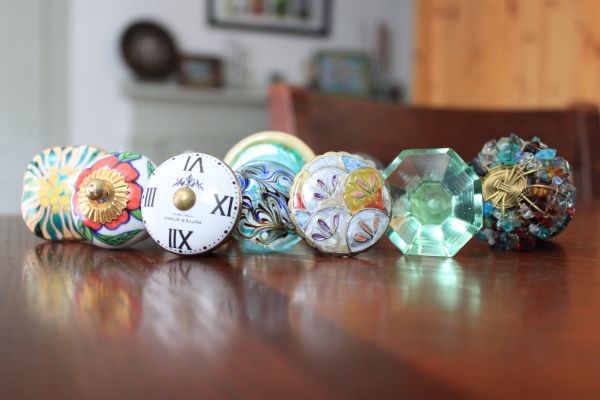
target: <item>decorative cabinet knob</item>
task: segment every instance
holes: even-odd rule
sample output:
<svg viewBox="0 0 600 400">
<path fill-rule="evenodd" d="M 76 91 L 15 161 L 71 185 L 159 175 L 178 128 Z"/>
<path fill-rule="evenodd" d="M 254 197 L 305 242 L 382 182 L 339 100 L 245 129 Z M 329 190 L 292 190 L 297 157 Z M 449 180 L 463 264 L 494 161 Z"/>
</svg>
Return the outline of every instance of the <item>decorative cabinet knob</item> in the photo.
<svg viewBox="0 0 600 400">
<path fill-rule="evenodd" d="M 372 163 L 358 156 L 342 152 L 332 152 L 318 157 L 304 166 L 295 179 L 290 194 L 289 207 L 298 232 L 304 237 L 309 244 L 324 252 L 340 256 L 348 256 L 366 251 L 374 245 L 385 232 L 389 224 L 391 207 L 389 191 L 381 174 Z"/>
<path fill-rule="evenodd" d="M 576 191 L 568 161 L 557 155 L 557 150 L 550 148 L 537 137 L 528 142 L 513 134 L 509 136 L 487 142 L 472 163 L 483 184 L 483 226 L 479 237 L 488 241 L 491 246 L 511 250 L 525 250 L 534 248 L 538 241 L 548 239 L 562 232 L 572 219 L 575 212 Z"/>
<path fill-rule="evenodd" d="M 383 172 L 392 194 L 392 218 L 388 235 L 391 241 L 405 254 L 427 256 L 453 256 L 481 229 L 482 217 L 482 192 L 480 179 L 453 149 L 443 148 L 441 149 L 407 150 L 400 153 L 396 158 Z"/>
<path fill-rule="evenodd" d="M 72 201 L 73 216 L 79 233 L 89 242 L 103 248 L 121 248 L 131 246 L 143 240 L 148 237 L 142 218 L 140 205 L 142 194 L 146 189 L 149 178 L 155 168 L 155 164 L 142 154 L 131 152 L 116 152 L 98 160 L 80 174 L 76 181 Z"/>
<path fill-rule="evenodd" d="M 233 236 L 244 249 L 259 252 L 284 251 L 291 248 L 302 239 L 295 231 L 288 208 L 289 192 L 296 174 L 284 165 L 271 161 L 252 161 L 238 168 L 236 174 L 240 182 L 242 193 L 242 215 Z"/>
<path fill-rule="evenodd" d="M 225 162 L 204 153 L 188 153 L 173 157 L 161 164 L 150 178 L 142 198 L 142 216 L 147 229 L 151 236 L 161 247 L 176 254 L 189 255 L 207 253 L 219 247 L 230 238 L 238 222 L 241 211 L 241 195 L 240 186 L 234 173 Z"/>
<path fill-rule="evenodd" d="M 71 207 L 71 200 L 76 179 L 83 170 L 100 158 L 106 155 L 105 151 L 89 146 L 56 146 L 44 150 L 35 156 L 29 164 L 24 177 L 21 204 L 22 215 L 26 225 L 35 235 L 47 240 L 80 240 L 84 239 L 80 234 L 73 219 Z"/>
<path fill-rule="evenodd" d="M 224 160 L 232 169 L 236 170 L 243 165 L 251 161 L 274 161 L 287 167 L 295 173 L 298 173 L 304 164 L 312 160 L 315 156 L 314 152 L 298 137 L 286 133 L 274 131 L 267 131 L 258 133 L 248 136 L 233 146 L 225 156 Z"/>
</svg>

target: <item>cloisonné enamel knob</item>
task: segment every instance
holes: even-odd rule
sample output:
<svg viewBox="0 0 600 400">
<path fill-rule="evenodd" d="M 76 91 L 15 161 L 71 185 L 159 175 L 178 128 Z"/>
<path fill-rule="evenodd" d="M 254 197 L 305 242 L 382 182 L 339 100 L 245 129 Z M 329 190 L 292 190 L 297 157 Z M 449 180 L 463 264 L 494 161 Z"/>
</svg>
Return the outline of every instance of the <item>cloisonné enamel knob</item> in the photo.
<svg viewBox="0 0 600 400">
<path fill-rule="evenodd" d="M 141 197 L 147 186 L 148 180 L 155 168 L 154 163 L 141 154 L 133 152 L 115 152 L 98 160 L 80 174 L 75 184 L 72 200 L 73 219 L 80 234 L 87 241 L 100 247 L 113 249 L 128 247 L 140 242 L 148 237 L 142 218 L 141 209 Z"/>
<path fill-rule="evenodd" d="M 315 156 L 314 152 L 302 140 L 295 136 L 286 133 L 274 131 L 267 131 L 250 135 L 243 139 L 231 148 L 223 160 L 233 169 L 236 170 L 246 163 L 253 161 L 272 161 L 283 165 L 291 170 L 295 173 L 298 173 L 304 164 L 312 160 Z"/>
<path fill-rule="evenodd" d="M 242 213 L 233 236 L 244 249 L 257 252 L 268 252 L 283 251 L 291 248 L 302 239 L 295 231 L 288 208 L 289 192 L 296 174 L 284 165 L 271 161 L 251 161 L 237 169 L 236 174 L 240 182 L 242 193 Z"/>
<path fill-rule="evenodd" d="M 89 146 L 55 146 L 44 150 L 35 156 L 29 164 L 24 176 L 21 203 L 22 216 L 29 230 L 36 235 L 47 240 L 83 240 L 72 217 L 71 206 L 71 199 L 76 179 L 82 171 L 101 157 L 105 156 L 106 152 L 97 148 Z"/>
<path fill-rule="evenodd" d="M 239 219 L 241 211 L 241 195 L 240 186 L 235 174 L 225 162 L 210 155 L 199 153 L 186 153 L 171 158 L 159 166 L 149 180 L 148 185 L 142 197 L 142 216 L 148 232 L 158 245 L 175 254 L 188 255 L 207 253 L 219 247 L 231 237 Z"/>
<path fill-rule="evenodd" d="M 386 231 L 389 223 L 391 206 L 389 191 L 380 172 L 375 168 L 374 164 L 356 155 L 342 152 L 332 152 L 318 157 L 304 166 L 295 179 L 290 194 L 289 206 L 292 218 L 298 232 L 312 246 L 323 252 L 341 256 L 349 256 L 366 251 L 376 243 Z"/>
</svg>

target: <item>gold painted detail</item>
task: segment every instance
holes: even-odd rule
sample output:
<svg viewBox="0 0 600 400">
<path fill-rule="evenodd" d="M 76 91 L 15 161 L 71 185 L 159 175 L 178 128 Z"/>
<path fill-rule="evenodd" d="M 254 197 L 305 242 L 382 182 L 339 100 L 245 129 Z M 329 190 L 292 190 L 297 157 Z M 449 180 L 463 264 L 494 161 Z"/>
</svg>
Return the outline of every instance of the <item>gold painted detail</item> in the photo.
<svg viewBox="0 0 600 400">
<path fill-rule="evenodd" d="M 93 172 L 87 177 L 83 181 L 77 195 L 77 200 L 80 211 L 91 221 L 96 223 L 105 224 L 122 215 L 123 210 L 126 208 L 129 197 L 129 189 L 124 177 L 117 171 L 107 168 L 103 168 Z"/>
<path fill-rule="evenodd" d="M 175 192 L 173 196 L 173 202 L 176 208 L 182 211 L 186 211 L 192 208 L 196 201 L 196 197 L 195 193 L 191 188 L 187 187 L 182 187 Z"/>
<path fill-rule="evenodd" d="M 541 213 L 546 216 L 548 210 L 543 210 L 538 207 L 533 200 L 525 195 L 534 187 L 538 189 L 541 186 L 550 190 L 555 190 L 551 187 L 543 185 L 533 185 L 528 186 L 527 175 L 537 172 L 537 169 L 526 170 L 516 165 L 502 165 L 492 169 L 482 178 L 483 194 L 484 200 L 492 202 L 493 206 L 504 213 L 508 209 L 519 205 L 524 202 Z"/>
</svg>

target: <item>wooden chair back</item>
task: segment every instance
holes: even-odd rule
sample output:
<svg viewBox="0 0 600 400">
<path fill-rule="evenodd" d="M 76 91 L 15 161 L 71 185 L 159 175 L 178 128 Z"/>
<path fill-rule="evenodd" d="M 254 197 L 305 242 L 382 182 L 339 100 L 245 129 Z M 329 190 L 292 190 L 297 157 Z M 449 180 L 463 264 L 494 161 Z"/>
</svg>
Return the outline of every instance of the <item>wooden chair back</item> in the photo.
<svg viewBox="0 0 600 400">
<path fill-rule="evenodd" d="M 595 156 L 600 147 L 600 119 L 598 107 L 582 105 L 561 109 L 478 110 L 413 107 L 328 95 L 296 87 L 279 84 L 271 87 L 269 95 L 269 109 L 271 128 L 297 135 L 319 154 L 329 151 L 342 151 L 368 153 L 387 165 L 404 149 L 452 147 L 466 161 L 472 160 L 488 140 L 505 136 L 512 132 L 528 140 L 537 135 L 549 146 L 558 149 L 558 154 L 566 158 L 573 167 L 579 200 L 585 200 L 600 197 L 600 157 Z"/>
</svg>

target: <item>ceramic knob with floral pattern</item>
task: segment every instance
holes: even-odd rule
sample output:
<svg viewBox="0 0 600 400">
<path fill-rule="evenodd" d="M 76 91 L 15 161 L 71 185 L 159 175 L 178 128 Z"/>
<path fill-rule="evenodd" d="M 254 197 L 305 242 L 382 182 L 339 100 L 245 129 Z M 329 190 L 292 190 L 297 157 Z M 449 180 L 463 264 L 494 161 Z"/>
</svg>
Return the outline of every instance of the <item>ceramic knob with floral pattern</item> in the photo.
<svg viewBox="0 0 600 400">
<path fill-rule="evenodd" d="M 23 219 L 30 231 L 41 238 L 48 240 L 83 240 L 82 236 L 80 235 L 72 218 L 71 205 L 71 199 L 75 181 L 79 174 L 91 164 L 108 153 L 91 146 L 54 146 L 46 149 L 34 156 L 28 166 L 24 176 L 21 203 L 21 208 Z"/>
<path fill-rule="evenodd" d="M 299 234 L 303 236 L 310 245 L 324 252 L 340 256 L 349 256 L 366 251 L 374 245 L 386 231 L 390 220 L 391 201 L 388 189 L 381 174 L 372 163 L 356 155 L 342 152 L 330 152 L 316 158 L 304 166 L 295 179 L 290 192 L 289 206 L 292 218 Z"/>
<path fill-rule="evenodd" d="M 141 154 L 133 152 L 115 152 L 97 161 L 79 175 L 75 184 L 72 200 L 73 219 L 80 234 L 87 241 L 102 248 L 121 248 L 131 246 L 147 238 L 148 234 L 142 221 L 141 206 L 142 195 L 147 186 L 148 179 L 155 169 L 154 163 Z"/>
</svg>

